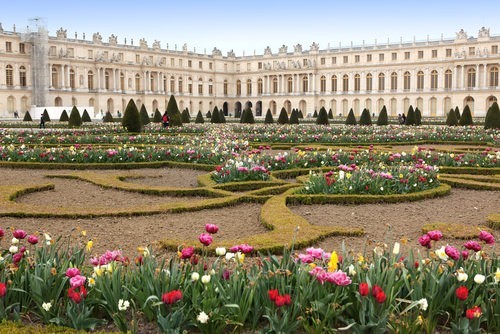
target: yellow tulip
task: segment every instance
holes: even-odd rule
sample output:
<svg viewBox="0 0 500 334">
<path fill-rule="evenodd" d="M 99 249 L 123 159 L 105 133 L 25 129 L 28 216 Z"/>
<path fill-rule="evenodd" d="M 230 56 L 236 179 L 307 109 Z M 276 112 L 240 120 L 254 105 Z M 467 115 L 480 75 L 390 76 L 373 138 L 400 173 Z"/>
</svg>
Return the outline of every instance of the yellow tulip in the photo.
<svg viewBox="0 0 500 334">
<path fill-rule="evenodd" d="M 328 272 L 333 272 L 337 270 L 338 266 L 338 256 L 336 252 L 334 250 L 331 254 L 330 260 L 328 264 Z"/>
</svg>

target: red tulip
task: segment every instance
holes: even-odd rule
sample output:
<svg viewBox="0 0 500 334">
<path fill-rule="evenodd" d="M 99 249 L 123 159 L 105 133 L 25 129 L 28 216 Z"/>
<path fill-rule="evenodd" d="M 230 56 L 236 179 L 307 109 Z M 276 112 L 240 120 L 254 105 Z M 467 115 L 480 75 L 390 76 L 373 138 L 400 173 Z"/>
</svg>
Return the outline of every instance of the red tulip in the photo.
<svg viewBox="0 0 500 334">
<path fill-rule="evenodd" d="M 269 290 L 268 293 L 269 298 L 271 301 L 275 301 L 276 298 L 279 294 L 278 289 L 272 289 L 274 290 Z"/>
<path fill-rule="evenodd" d="M 475 318 L 477 318 L 481 317 L 482 313 L 482 311 L 480 307 L 476 306 L 474 307 L 466 310 L 466 317 L 471 320 Z"/>
<path fill-rule="evenodd" d="M 0 297 L 4 297 L 6 295 L 7 291 L 7 287 L 5 283 L 1 282 L 0 283 Z"/>
<path fill-rule="evenodd" d="M 359 288 L 359 292 L 361 296 L 367 296 L 369 293 L 369 289 L 370 291 L 368 284 L 366 283 L 360 283 Z"/>
<path fill-rule="evenodd" d="M 162 296 L 162 299 L 163 303 L 171 305 L 172 304 L 176 303 L 176 302 L 181 300 L 183 296 L 182 292 L 179 290 L 172 290 L 172 291 L 164 293 Z"/>
<path fill-rule="evenodd" d="M 456 289 L 456 295 L 458 299 L 463 301 L 467 299 L 468 297 L 469 292 L 467 287 L 465 286 L 461 286 Z"/>
</svg>

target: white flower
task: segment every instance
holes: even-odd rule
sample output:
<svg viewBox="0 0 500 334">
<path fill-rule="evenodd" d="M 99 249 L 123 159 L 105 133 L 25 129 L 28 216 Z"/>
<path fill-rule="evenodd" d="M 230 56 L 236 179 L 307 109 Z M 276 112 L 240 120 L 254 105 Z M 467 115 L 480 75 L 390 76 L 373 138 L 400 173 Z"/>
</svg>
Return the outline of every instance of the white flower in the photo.
<svg viewBox="0 0 500 334">
<path fill-rule="evenodd" d="M 200 277 L 199 273 L 195 272 L 193 272 L 191 276 L 191 280 L 194 282 L 198 281 Z"/>
<path fill-rule="evenodd" d="M 197 319 L 200 323 L 205 324 L 208 322 L 209 318 L 209 317 L 206 313 L 202 311 L 197 317 Z"/>
<path fill-rule="evenodd" d="M 231 252 L 229 252 L 225 254 L 225 257 L 227 261 L 228 261 L 234 258 L 235 254 Z"/>
<path fill-rule="evenodd" d="M 496 273 L 495 271 L 494 279 L 495 283 L 499 283 L 500 281 L 500 268 L 497 268 Z"/>
<path fill-rule="evenodd" d="M 381 189 L 379 190 L 384 191 L 384 188 L 382 187 L 379 188 Z"/>
<path fill-rule="evenodd" d="M 52 305 L 50 302 L 45 302 L 42 304 L 42 308 L 46 311 L 48 312 L 51 309 Z"/>
<path fill-rule="evenodd" d="M 474 282 L 478 284 L 482 284 L 485 280 L 485 276 L 480 274 L 476 274 L 474 277 Z"/>
<path fill-rule="evenodd" d="M 424 311 L 426 311 L 428 307 L 428 303 L 426 298 L 422 298 L 424 299 L 420 299 L 418 302 L 419 305 L 421 310 Z"/>
<path fill-rule="evenodd" d="M 400 253 L 400 244 L 399 242 L 395 242 L 394 245 L 393 250 L 393 254 L 396 255 Z"/>
<path fill-rule="evenodd" d="M 209 275 L 203 275 L 201 279 L 202 283 L 204 284 L 208 284 L 210 282 L 211 276 Z"/>
<path fill-rule="evenodd" d="M 11 242 L 13 246 L 14 245 L 19 244 L 19 240 L 18 239 L 14 237 Z"/>
<path fill-rule="evenodd" d="M 436 250 L 435 253 L 441 260 L 446 261 L 448 260 L 448 256 L 445 251 L 445 246 L 440 247 L 442 248 Z"/>
<path fill-rule="evenodd" d="M 118 303 L 118 309 L 121 311 L 125 311 L 129 308 L 130 304 L 128 300 L 126 300 L 120 299 Z"/>
<path fill-rule="evenodd" d="M 17 253 L 18 251 L 18 247 L 13 245 L 11 247 L 10 245 L 9 252 L 12 253 Z"/>
<path fill-rule="evenodd" d="M 351 264 L 348 268 L 348 272 L 350 276 L 355 276 L 357 272 L 356 273 L 355 268 L 353 264 Z"/>
<path fill-rule="evenodd" d="M 463 282 L 467 281 L 468 277 L 468 276 L 465 272 L 463 268 L 461 266 L 461 268 L 457 270 L 457 279 L 459 282 Z"/>
<path fill-rule="evenodd" d="M 216 250 L 216 255 L 219 256 L 224 256 L 226 253 L 226 249 L 223 247 L 217 247 Z"/>
</svg>

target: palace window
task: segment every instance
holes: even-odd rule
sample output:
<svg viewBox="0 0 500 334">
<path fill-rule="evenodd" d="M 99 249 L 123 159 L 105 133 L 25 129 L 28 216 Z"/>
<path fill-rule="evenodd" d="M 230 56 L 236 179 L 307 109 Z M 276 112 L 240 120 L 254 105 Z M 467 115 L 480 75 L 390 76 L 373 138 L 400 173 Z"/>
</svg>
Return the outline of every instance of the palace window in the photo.
<svg viewBox="0 0 500 334">
<path fill-rule="evenodd" d="M 335 75 L 333 75 L 331 79 L 331 86 L 332 88 L 331 87 L 332 92 L 337 92 L 337 76 Z"/>
<path fill-rule="evenodd" d="M 490 69 L 490 79 L 489 83 L 490 87 L 497 87 L 498 85 L 498 67 L 495 66 Z"/>
<path fill-rule="evenodd" d="M 87 78 L 88 82 L 87 83 L 87 87 L 89 90 L 93 90 L 94 88 L 94 76 L 92 71 L 88 71 Z"/>
<path fill-rule="evenodd" d="M 475 54 L 475 47 L 469 47 L 469 54 L 470 56 L 474 56 Z"/>
<path fill-rule="evenodd" d="M 445 73 L 444 83 L 445 89 L 449 90 L 450 89 L 452 88 L 452 71 L 450 70 L 446 70 Z"/>
<path fill-rule="evenodd" d="M 404 56 L 405 60 L 409 60 L 410 58 L 410 52 L 408 51 L 407 50 L 404 54 Z"/>
<path fill-rule="evenodd" d="M 406 71 L 403 76 L 403 88 L 405 91 L 409 91 L 411 87 L 411 75 L 409 71 Z"/>
<path fill-rule="evenodd" d="M 417 90 L 423 90 L 424 86 L 424 73 L 423 71 L 419 71 L 417 74 Z"/>
<path fill-rule="evenodd" d="M 8 53 L 12 52 L 12 43 L 9 41 L 8 40 L 5 44 L 5 45 L 6 52 L 10 52 Z"/>
<path fill-rule="evenodd" d="M 93 50 L 88 50 L 88 59 L 93 59 Z"/>
<path fill-rule="evenodd" d="M 325 93 L 326 91 L 326 78 L 325 76 L 321 76 L 320 81 L 320 89 L 321 93 Z"/>
<path fill-rule="evenodd" d="M 437 58 L 438 54 L 438 50 L 432 50 L 432 58 Z"/>
<path fill-rule="evenodd" d="M 396 91 L 397 89 L 397 82 L 398 76 L 396 72 L 393 72 L 391 75 L 391 91 Z"/>
<path fill-rule="evenodd" d="M 175 65 L 175 60 L 176 59 L 172 58 L 171 57 L 170 62 L 171 67 L 174 67 Z"/>
<path fill-rule="evenodd" d="M 367 54 L 367 62 L 371 62 L 372 60 L 372 54 Z"/>
<path fill-rule="evenodd" d="M 140 55 L 136 54 L 135 59 L 135 61 L 138 65 L 140 62 Z"/>
<path fill-rule="evenodd" d="M 203 85 L 201 77 L 199 80 L 198 87 L 198 95 L 201 95 L 199 96 L 203 95 Z"/>
<path fill-rule="evenodd" d="M 141 78 L 139 74 L 136 74 L 135 77 L 135 88 L 136 92 L 140 92 L 141 88 Z"/>
<path fill-rule="evenodd" d="M 438 72 L 435 70 L 434 69 L 431 73 L 431 90 L 436 90 L 438 85 Z"/>
<path fill-rule="evenodd" d="M 379 56 L 379 61 L 382 62 L 384 61 L 385 57 L 383 53 L 380 53 Z"/>
<path fill-rule="evenodd" d="M 19 82 L 21 87 L 25 87 L 27 86 L 26 73 L 26 68 L 24 66 L 20 66 L 19 73 Z"/>
<path fill-rule="evenodd" d="M 213 68 L 213 63 L 211 62 L 209 62 L 209 70 L 212 70 Z"/>
<path fill-rule="evenodd" d="M 287 82 L 287 91 L 288 93 L 292 93 L 293 91 L 293 79 L 292 77 L 288 77 Z"/>
<path fill-rule="evenodd" d="M 224 96 L 227 96 L 228 94 L 228 81 L 226 80 L 224 80 L 223 85 L 223 92 Z"/>
<path fill-rule="evenodd" d="M 24 43 L 20 43 L 19 46 L 19 52 L 20 54 L 24 54 L 26 53 L 25 49 L 25 45 Z"/>
<path fill-rule="evenodd" d="M 192 94 L 193 92 L 192 78 L 190 77 L 188 77 L 188 94 Z"/>
<path fill-rule="evenodd" d="M 258 79 L 258 92 L 257 90 L 258 95 L 262 95 L 263 93 L 263 81 L 262 79 Z"/>
<path fill-rule="evenodd" d="M 372 85 L 373 77 L 371 73 L 368 73 L 366 77 L 366 91 L 371 92 L 372 90 Z"/>
<path fill-rule="evenodd" d="M 346 64 L 348 63 L 348 56 L 343 56 L 343 63 Z"/>
<path fill-rule="evenodd" d="M 326 61 L 326 59 L 327 58 L 323 57 L 320 59 L 320 63 L 321 65 L 325 65 Z"/>
<path fill-rule="evenodd" d="M 172 75 L 170 78 L 170 92 L 173 93 L 175 92 L 175 79 Z"/>
<path fill-rule="evenodd" d="M 247 82 L 247 95 L 250 96 L 252 95 L 252 83 L 251 79 L 248 79 Z"/>
<path fill-rule="evenodd" d="M 336 57 L 332 57 L 331 59 L 332 61 L 332 65 L 335 65 L 336 63 Z"/>
<path fill-rule="evenodd" d="M 380 91 L 384 91 L 385 89 L 385 75 L 382 73 L 381 72 L 378 76 L 378 90 Z"/>
<path fill-rule="evenodd" d="M 237 80 L 236 85 L 236 96 L 241 96 L 241 81 L 239 80 Z"/>
<path fill-rule="evenodd" d="M 349 90 L 349 78 L 347 74 L 346 73 L 343 77 L 343 92 L 348 92 Z"/>
<path fill-rule="evenodd" d="M 452 50 L 451 48 L 447 48 L 446 51 L 446 57 L 451 57 L 452 55 Z"/>
<path fill-rule="evenodd" d="M 258 68 L 260 71 L 263 67 L 263 66 L 262 62 L 258 62 Z"/>
<path fill-rule="evenodd" d="M 309 88 L 308 87 L 308 77 L 306 76 L 305 75 L 302 79 L 302 86 L 303 90 L 301 90 L 305 93 L 308 92 Z"/>
<path fill-rule="evenodd" d="M 355 55 L 355 63 L 359 63 L 360 61 L 360 56 L 359 55 Z"/>
<path fill-rule="evenodd" d="M 210 96 L 213 95 L 213 82 L 211 78 L 209 81 L 208 91 L 209 90 L 208 92 Z"/>
<path fill-rule="evenodd" d="M 355 92 L 359 92 L 360 90 L 360 76 L 359 74 L 355 74 L 354 79 L 354 90 Z"/>
<path fill-rule="evenodd" d="M 307 66 L 308 64 L 308 60 L 304 58 L 303 61 L 303 66 Z"/>
<path fill-rule="evenodd" d="M 190 60 L 188 60 L 188 68 L 192 68 L 192 61 Z"/>
<path fill-rule="evenodd" d="M 420 50 L 422 51 L 418 51 L 418 59 L 423 59 L 424 57 L 424 51 Z"/>
<path fill-rule="evenodd" d="M 467 88 L 474 88 L 476 85 L 476 70 L 473 68 L 469 68 L 467 72 Z"/>
<path fill-rule="evenodd" d="M 181 59 L 178 60 L 179 67 L 183 67 L 183 60 Z"/>
<path fill-rule="evenodd" d="M 397 60 L 397 53 L 395 52 L 393 52 L 391 56 L 393 61 Z"/>
<path fill-rule="evenodd" d="M 178 93 L 183 93 L 183 81 L 182 77 L 179 77 L 178 80 Z"/>
<path fill-rule="evenodd" d="M 277 77 L 273 77 L 272 82 L 272 93 L 274 93 L 274 94 L 278 93 L 278 79 Z"/>
<path fill-rule="evenodd" d="M 203 69 L 203 62 L 201 61 L 199 61 L 199 69 Z"/>
<path fill-rule="evenodd" d="M 69 84 L 71 89 L 75 89 L 76 88 L 75 83 L 75 71 L 72 69 L 70 69 Z"/>
<path fill-rule="evenodd" d="M 498 46 L 496 45 L 492 45 L 491 48 L 491 53 L 494 55 L 498 54 Z"/>
<path fill-rule="evenodd" d="M 59 88 L 58 77 L 58 72 L 56 68 L 54 67 L 53 66 L 51 75 L 52 81 L 52 87 L 57 88 Z"/>
</svg>

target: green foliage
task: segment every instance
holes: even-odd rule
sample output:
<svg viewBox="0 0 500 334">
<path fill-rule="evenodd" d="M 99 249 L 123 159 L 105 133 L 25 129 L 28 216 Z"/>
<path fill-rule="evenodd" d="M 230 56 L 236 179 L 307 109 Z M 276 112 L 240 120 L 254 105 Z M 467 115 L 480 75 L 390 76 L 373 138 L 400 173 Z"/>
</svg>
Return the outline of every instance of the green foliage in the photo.
<svg viewBox="0 0 500 334">
<path fill-rule="evenodd" d="M 318 114 L 317 110 L 315 110 L 313 116 L 315 118 L 319 117 L 318 116 Z"/>
<path fill-rule="evenodd" d="M 408 111 L 406 120 L 405 125 L 416 125 L 416 117 L 415 112 L 412 106 L 413 105 L 410 105 Z"/>
<path fill-rule="evenodd" d="M 226 123 L 225 114 L 224 116 L 224 111 L 221 109 L 219 109 L 219 117 L 221 121 L 221 123 Z"/>
<path fill-rule="evenodd" d="M 195 123 L 198 124 L 202 124 L 204 123 L 204 119 L 202 114 L 201 111 L 198 111 L 198 113 L 196 117 Z"/>
<path fill-rule="evenodd" d="M 182 127 L 182 123 L 181 116 L 175 97 L 171 94 L 166 110 L 169 117 L 169 126 L 173 127 L 177 126 L 178 127 Z"/>
<path fill-rule="evenodd" d="M 415 125 L 418 126 L 422 125 L 422 117 L 421 112 L 417 106 L 415 109 Z"/>
<path fill-rule="evenodd" d="M 242 116 L 240 120 L 240 123 L 253 124 L 255 123 L 255 121 L 252 109 L 248 107 L 243 112 Z"/>
<path fill-rule="evenodd" d="M 356 118 L 354 114 L 353 109 L 351 108 L 346 119 L 345 124 L 348 125 L 356 125 L 357 123 Z"/>
<path fill-rule="evenodd" d="M 23 121 L 27 122 L 31 122 L 32 120 L 32 118 L 29 112 L 30 111 L 26 111 L 25 115 L 24 116 Z"/>
<path fill-rule="evenodd" d="M 364 125 L 368 126 L 372 125 L 372 121 L 370 113 L 368 109 L 364 108 L 360 117 L 359 123 L 360 125 Z"/>
<path fill-rule="evenodd" d="M 457 126 L 458 124 L 458 122 L 455 111 L 451 108 L 447 115 L 446 124 L 449 126 Z"/>
<path fill-rule="evenodd" d="M 497 102 L 494 102 L 490 108 L 488 110 L 485 120 L 485 129 L 500 129 L 500 110 Z"/>
<path fill-rule="evenodd" d="M 325 108 L 323 107 L 321 107 L 317 118 L 316 119 L 316 124 L 321 125 L 327 125 L 329 124 L 328 115 Z"/>
<path fill-rule="evenodd" d="M 146 125 L 150 123 L 150 120 L 147 109 L 146 110 L 145 104 L 142 104 L 140 111 L 140 115 L 141 121 L 143 125 Z"/>
<path fill-rule="evenodd" d="M 44 116 L 44 120 L 47 122 L 50 122 L 51 121 L 47 109 L 44 109 L 44 111 L 42 115 Z"/>
<path fill-rule="evenodd" d="M 289 124 L 299 124 L 299 115 L 297 110 L 296 109 L 292 109 L 292 112 L 289 120 Z"/>
<path fill-rule="evenodd" d="M 188 108 L 187 108 L 185 109 L 184 109 L 182 113 L 181 118 L 182 123 L 187 124 L 185 123 L 190 123 L 190 118 L 191 118 Z"/>
<path fill-rule="evenodd" d="M 334 115 L 333 117 L 333 113 L 331 107 L 328 112 L 328 117 L 329 119 L 333 119 Z"/>
<path fill-rule="evenodd" d="M 285 108 L 283 107 L 280 112 L 277 123 L 280 124 L 287 124 L 289 123 L 289 119 L 288 114 Z"/>
<path fill-rule="evenodd" d="M 377 122 L 376 124 L 380 126 L 388 125 L 388 117 L 387 113 L 386 106 L 384 105 L 381 110 L 378 117 Z"/>
<path fill-rule="evenodd" d="M 86 122 L 88 123 L 92 122 L 92 121 L 89 114 L 88 113 L 86 109 L 84 109 L 82 116 L 82 122 Z"/>
<path fill-rule="evenodd" d="M 219 110 L 218 110 L 217 106 L 215 106 L 211 115 L 211 122 L 212 124 L 216 124 L 221 123 L 220 114 Z"/>
<path fill-rule="evenodd" d="M 128 103 L 123 116 L 122 125 L 128 132 L 141 132 L 143 128 L 140 115 L 136 105 L 133 99 L 131 99 Z"/>
<path fill-rule="evenodd" d="M 469 105 L 466 105 L 463 111 L 459 121 L 459 125 L 462 126 L 471 126 L 473 125 L 473 121 L 471 111 Z"/>
<path fill-rule="evenodd" d="M 457 121 L 459 121 L 461 119 L 461 115 L 459 109 L 459 108 L 457 105 L 454 111 L 455 112 Z"/>
<path fill-rule="evenodd" d="M 158 109 L 157 107 L 154 114 L 153 121 L 155 123 L 161 123 L 162 121 L 162 115 Z"/>
<path fill-rule="evenodd" d="M 113 122 L 114 120 L 112 115 L 111 112 L 107 111 L 103 119 L 103 122 Z"/>
<path fill-rule="evenodd" d="M 267 124 L 273 124 L 274 122 L 274 120 L 270 109 L 268 109 L 266 113 L 265 119 L 264 123 Z"/>
<path fill-rule="evenodd" d="M 61 122 L 65 122 L 69 121 L 69 117 L 66 111 L 67 110 L 63 110 L 63 112 L 61 114 L 59 121 Z"/>
<path fill-rule="evenodd" d="M 299 116 L 300 119 L 304 119 L 304 118 L 303 114 L 301 110 L 298 110 Z"/>
<path fill-rule="evenodd" d="M 76 106 L 73 106 L 73 107 L 70 114 L 69 119 L 68 125 L 77 127 L 82 125 L 82 119 L 78 110 Z"/>
<path fill-rule="evenodd" d="M 208 111 L 206 114 L 206 118 L 211 119 L 212 118 L 212 114 L 211 111 Z"/>
</svg>

